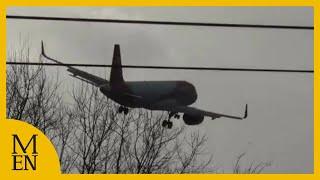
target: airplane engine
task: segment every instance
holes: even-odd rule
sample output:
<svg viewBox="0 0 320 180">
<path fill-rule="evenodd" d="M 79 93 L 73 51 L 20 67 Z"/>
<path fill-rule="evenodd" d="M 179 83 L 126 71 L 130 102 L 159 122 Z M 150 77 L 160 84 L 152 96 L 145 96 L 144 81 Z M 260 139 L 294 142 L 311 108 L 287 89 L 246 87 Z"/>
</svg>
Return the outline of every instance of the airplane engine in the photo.
<svg viewBox="0 0 320 180">
<path fill-rule="evenodd" d="M 204 116 L 200 114 L 185 114 L 183 115 L 183 119 L 185 123 L 185 124 L 190 125 L 197 125 L 203 122 L 204 118 Z"/>
</svg>

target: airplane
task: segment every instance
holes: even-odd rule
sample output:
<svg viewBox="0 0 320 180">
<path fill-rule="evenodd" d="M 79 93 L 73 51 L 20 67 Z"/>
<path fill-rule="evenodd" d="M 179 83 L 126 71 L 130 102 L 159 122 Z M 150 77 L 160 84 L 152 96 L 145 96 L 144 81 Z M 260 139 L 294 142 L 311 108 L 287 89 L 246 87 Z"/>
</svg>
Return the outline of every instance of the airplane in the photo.
<svg viewBox="0 0 320 180">
<path fill-rule="evenodd" d="M 190 125 L 197 125 L 203 122 L 205 116 L 209 117 L 213 120 L 217 118 L 223 117 L 241 120 L 247 118 L 248 113 L 247 112 L 248 106 L 246 103 L 244 116 L 242 117 L 228 115 L 201 110 L 194 107 L 188 106 L 192 104 L 197 100 L 197 93 L 194 85 L 186 81 L 125 81 L 123 77 L 121 60 L 120 47 L 119 43 L 114 45 L 114 49 L 110 77 L 109 81 L 103 78 L 94 75 L 63 63 L 46 55 L 43 42 L 42 40 L 41 45 L 41 56 L 49 60 L 67 67 L 67 71 L 71 73 L 71 76 L 98 87 L 103 94 L 120 105 L 117 112 L 120 113 L 128 114 L 130 108 L 143 108 L 151 110 L 167 111 L 169 114 L 168 119 L 162 122 L 162 126 L 165 128 L 171 129 L 173 125 L 171 118 L 173 117 L 179 120 L 180 116 L 179 113 L 183 113 L 183 119 L 185 124 Z"/>
</svg>

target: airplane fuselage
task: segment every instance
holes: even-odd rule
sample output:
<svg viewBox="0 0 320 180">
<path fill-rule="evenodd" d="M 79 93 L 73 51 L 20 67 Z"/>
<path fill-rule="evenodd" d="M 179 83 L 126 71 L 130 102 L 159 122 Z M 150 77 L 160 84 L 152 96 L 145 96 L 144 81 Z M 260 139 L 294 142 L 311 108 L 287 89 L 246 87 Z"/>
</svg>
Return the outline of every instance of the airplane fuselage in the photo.
<svg viewBox="0 0 320 180">
<path fill-rule="evenodd" d="M 122 84 L 120 84 L 116 87 L 104 86 L 99 89 L 105 95 L 116 102 L 124 106 L 135 108 L 145 108 L 153 110 L 157 110 L 170 109 L 171 106 L 186 106 L 191 104 L 195 102 L 197 98 L 196 88 L 191 84 L 185 81 L 129 81 Z"/>
</svg>

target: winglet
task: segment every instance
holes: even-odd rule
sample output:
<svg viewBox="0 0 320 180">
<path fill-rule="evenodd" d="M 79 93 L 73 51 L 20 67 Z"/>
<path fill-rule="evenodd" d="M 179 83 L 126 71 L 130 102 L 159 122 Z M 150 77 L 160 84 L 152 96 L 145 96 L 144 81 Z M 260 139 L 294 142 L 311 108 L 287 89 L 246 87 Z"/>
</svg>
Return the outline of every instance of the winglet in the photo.
<svg viewBox="0 0 320 180">
<path fill-rule="evenodd" d="M 58 64 L 63 64 L 63 65 L 65 64 L 61 62 L 48 56 L 45 54 L 44 45 L 43 41 L 41 41 L 41 56 L 42 56 L 47 59 L 52 61 Z M 65 65 L 66 66 L 70 68 L 73 68 L 71 66 Z"/>
<path fill-rule="evenodd" d="M 45 54 L 43 41 L 41 39 L 41 55 L 47 56 Z"/>
<path fill-rule="evenodd" d="M 243 119 L 246 119 L 248 115 L 248 104 L 246 104 L 245 111 L 245 113 Z"/>
</svg>

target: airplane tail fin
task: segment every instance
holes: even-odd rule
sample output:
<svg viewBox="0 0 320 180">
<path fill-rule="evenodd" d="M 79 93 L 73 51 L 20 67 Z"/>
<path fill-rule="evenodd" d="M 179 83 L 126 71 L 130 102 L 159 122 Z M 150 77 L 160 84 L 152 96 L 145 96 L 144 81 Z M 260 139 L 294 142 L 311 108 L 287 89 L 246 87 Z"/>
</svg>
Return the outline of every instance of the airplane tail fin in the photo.
<svg viewBox="0 0 320 180">
<path fill-rule="evenodd" d="M 115 44 L 114 48 L 113 59 L 111 71 L 110 78 L 110 82 L 111 88 L 114 85 L 125 83 L 124 82 L 122 70 L 121 57 L 120 50 L 120 46 L 119 44 Z"/>
</svg>

